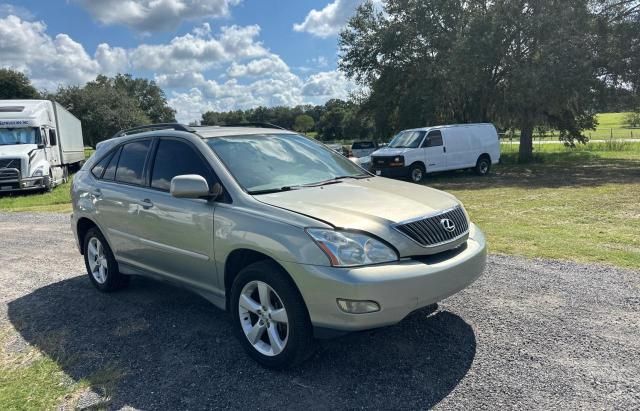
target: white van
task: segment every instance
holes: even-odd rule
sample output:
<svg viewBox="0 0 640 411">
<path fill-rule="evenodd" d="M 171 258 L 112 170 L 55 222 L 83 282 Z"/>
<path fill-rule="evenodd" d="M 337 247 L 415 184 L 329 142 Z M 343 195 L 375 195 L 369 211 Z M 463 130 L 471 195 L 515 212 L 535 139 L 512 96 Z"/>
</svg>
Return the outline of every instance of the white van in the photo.
<svg viewBox="0 0 640 411">
<path fill-rule="evenodd" d="M 463 124 L 428 127 L 403 131 L 396 135 L 387 147 L 376 151 L 371 156 L 371 169 L 377 175 L 388 177 L 408 177 L 414 182 L 420 182 L 426 173 L 449 170 L 474 168 L 478 175 L 487 175 L 491 169 L 491 165 L 500 162 L 500 145 L 496 128 L 491 124 Z"/>
</svg>

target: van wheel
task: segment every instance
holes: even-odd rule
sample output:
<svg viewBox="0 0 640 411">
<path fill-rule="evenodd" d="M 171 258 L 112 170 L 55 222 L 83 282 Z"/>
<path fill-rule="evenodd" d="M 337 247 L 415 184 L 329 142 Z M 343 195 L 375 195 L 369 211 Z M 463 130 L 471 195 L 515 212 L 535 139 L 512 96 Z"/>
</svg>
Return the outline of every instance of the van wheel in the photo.
<svg viewBox="0 0 640 411">
<path fill-rule="evenodd" d="M 298 291 L 280 267 L 269 261 L 260 261 L 243 268 L 232 284 L 230 307 L 236 334 L 246 352 L 257 362 L 266 367 L 276 369 L 283 369 L 299 364 L 312 354 L 313 342 L 312 328 L 305 304 Z"/>
<path fill-rule="evenodd" d="M 482 155 L 478 160 L 475 169 L 476 174 L 480 175 L 481 176 L 485 176 L 489 174 L 491 167 L 491 162 L 490 158 L 486 155 Z"/>
<path fill-rule="evenodd" d="M 419 164 L 415 164 L 410 167 L 409 174 L 409 176 L 412 182 L 416 183 L 420 183 L 424 178 L 425 173 L 425 169 L 423 165 Z"/>
<path fill-rule="evenodd" d="M 85 236 L 83 246 L 85 265 L 90 279 L 93 285 L 99 290 L 105 292 L 110 292 L 122 289 L 128 286 L 130 277 L 119 272 L 118 265 L 110 248 L 106 240 L 100 231 L 95 227 L 88 230 Z"/>
</svg>

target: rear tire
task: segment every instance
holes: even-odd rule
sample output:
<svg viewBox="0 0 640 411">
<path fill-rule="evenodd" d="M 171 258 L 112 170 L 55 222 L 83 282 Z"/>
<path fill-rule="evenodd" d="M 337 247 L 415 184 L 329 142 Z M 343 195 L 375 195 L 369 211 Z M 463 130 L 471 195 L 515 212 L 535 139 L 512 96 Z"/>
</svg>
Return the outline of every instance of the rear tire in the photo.
<svg viewBox="0 0 640 411">
<path fill-rule="evenodd" d="M 424 178 L 426 171 L 423 165 L 419 164 L 413 164 L 410 168 L 409 172 L 409 176 L 410 180 L 414 183 L 420 183 Z"/>
<path fill-rule="evenodd" d="M 243 268 L 234 280 L 231 290 L 230 307 L 234 329 L 241 344 L 250 357 L 263 366 L 274 369 L 285 369 L 296 365 L 307 359 L 313 352 L 313 331 L 304 301 L 288 276 L 278 265 L 270 261 L 260 261 Z"/>
<path fill-rule="evenodd" d="M 475 169 L 476 174 L 480 176 L 484 176 L 488 175 L 491 169 L 491 161 L 490 157 L 486 155 L 481 155 L 477 161 L 477 163 Z"/>
<path fill-rule="evenodd" d="M 103 292 L 113 292 L 127 287 L 129 283 L 130 277 L 120 273 L 117 262 L 110 247 L 102 234 L 96 227 L 89 229 L 84 237 L 83 246 L 85 264 L 89 278 L 93 285 L 99 290 Z"/>
</svg>

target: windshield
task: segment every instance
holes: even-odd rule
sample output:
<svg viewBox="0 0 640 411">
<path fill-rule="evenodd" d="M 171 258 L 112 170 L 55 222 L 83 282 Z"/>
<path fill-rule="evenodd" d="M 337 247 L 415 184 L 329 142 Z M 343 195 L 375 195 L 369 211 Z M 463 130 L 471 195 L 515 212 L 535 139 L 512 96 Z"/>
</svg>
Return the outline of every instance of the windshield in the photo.
<svg viewBox="0 0 640 411">
<path fill-rule="evenodd" d="M 418 148 L 423 139 L 426 132 L 424 131 L 404 131 L 396 135 L 390 143 L 388 147 L 391 148 Z"/>
<path fill-rule="evenodd" d="M 40 135 L 36 128 L 0 128 L 0 145 L 28 144 L 40 144 Z"/>
<path fill-rule="evenodd" d="M 336 181 L 343 178 L 358 178 L 371 176 L 343 156 L 308 138 L 293 134 L 265 134 L 259 135 L 233 136 L 209 138 L 207 143 L 221 159 L 243 188 L 252 194 L 298 188 L 302 186 L 319 184 Z"/>
</svg>

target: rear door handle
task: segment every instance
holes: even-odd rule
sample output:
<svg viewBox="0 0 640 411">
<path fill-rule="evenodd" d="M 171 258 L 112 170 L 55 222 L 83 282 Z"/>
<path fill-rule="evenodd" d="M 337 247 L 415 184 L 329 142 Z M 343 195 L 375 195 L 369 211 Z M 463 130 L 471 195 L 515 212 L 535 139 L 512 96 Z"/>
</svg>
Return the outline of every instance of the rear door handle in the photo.
<svg viewBox="0 0 640 411">
<path fill-rule="evenodd" d="M 443 146 L 443 152 L 446 153 L 447 149 L 446 151 L 446 147 Z"/>
<path fill-rule="evenodd" d="M 141 200 L 139 204 L 145 209 L 149 209 L 149 208 L 153 207 L 153 203 L 152 201 L 148 199 L 143 199 L 145 200 Z"/>
</svg>

